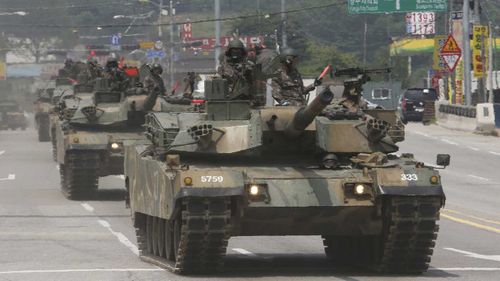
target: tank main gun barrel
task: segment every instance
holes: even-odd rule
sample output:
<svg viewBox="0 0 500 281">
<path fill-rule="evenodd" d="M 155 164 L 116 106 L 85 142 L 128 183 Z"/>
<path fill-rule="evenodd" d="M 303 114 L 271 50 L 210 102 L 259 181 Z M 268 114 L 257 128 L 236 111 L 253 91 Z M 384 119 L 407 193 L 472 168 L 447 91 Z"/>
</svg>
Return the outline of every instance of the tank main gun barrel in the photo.
<svg viewBox="0 0 500 281">
<path fill-rule="evenodd" d="M 330 104 L 333 98 L 333 94 L 330 89 L 326 88 L 307 106 L 300 109 L 296 112 L 293 118 L 287 125 L 285 128 L 285 135 L 291 138 L 298 137 L 313 120 L 317 116 Z"/>
</svg>

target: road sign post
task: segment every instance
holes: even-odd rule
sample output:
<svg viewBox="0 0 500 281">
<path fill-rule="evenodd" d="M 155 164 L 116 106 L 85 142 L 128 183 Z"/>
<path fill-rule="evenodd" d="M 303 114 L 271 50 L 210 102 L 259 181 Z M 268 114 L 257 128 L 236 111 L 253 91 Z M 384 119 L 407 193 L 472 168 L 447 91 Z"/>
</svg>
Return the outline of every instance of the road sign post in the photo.
<svg viewBox="0 0 500 281">
<path fill-rule="evenodd" d="M 450 34 L 447 39 L 440 51 L 440 55 L 443 59 L 445 65 L 450 72 L 454 71 L 461 57 L 461 50 L 453 36 Z"/>
</svg>

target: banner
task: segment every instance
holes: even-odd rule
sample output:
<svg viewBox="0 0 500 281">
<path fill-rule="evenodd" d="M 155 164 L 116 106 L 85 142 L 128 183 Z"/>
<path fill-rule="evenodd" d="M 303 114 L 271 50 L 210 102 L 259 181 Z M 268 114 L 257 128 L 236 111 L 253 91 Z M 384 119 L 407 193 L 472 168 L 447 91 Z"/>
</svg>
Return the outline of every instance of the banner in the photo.
<svg viewBox="0 0 500 281">
<path fill-rule="evenodd" d="M 485 70 L 487 69 L 488 53 L 487 55 L 488 45 L 488 40 L 489 34 L 487 26 L 475 25 L 473 28 L 473 41 L 471 46 L 472 48 L 472 52 L 473 56 L 472 57 L 474 77 L 479 78 L 485 77 Z"/>
<path fill-rule="evenodd" d="M 437 71 L 443 70 L 447 69 L 445 67 L 445 63 L 440 55 L 440 51 L 441 49 L 444 45 L 446 41 L 448 36 L 444 35 L 436 35 L 434 39 L 433 61 L 433 69 Z"/>
</svg>

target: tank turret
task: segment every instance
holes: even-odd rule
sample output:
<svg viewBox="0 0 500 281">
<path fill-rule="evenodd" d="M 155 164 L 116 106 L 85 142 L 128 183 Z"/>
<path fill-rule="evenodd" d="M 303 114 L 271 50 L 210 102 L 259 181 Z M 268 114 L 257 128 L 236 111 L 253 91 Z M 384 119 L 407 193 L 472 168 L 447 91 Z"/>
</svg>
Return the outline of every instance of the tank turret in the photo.
<svg viewBox="0 0 500 281">
<path fill-rule="evenodd" d="M 292 120 L 286 125 L 285 132 L 286 136 L 293 138 L 299 136 L 307 126 L 313 122 L 316 116 L 317 116 L 329 105 L 333 98 L 333 93 L 327 87 L 307 106 L 300 109 L 296 112 Z"/>
</svg>

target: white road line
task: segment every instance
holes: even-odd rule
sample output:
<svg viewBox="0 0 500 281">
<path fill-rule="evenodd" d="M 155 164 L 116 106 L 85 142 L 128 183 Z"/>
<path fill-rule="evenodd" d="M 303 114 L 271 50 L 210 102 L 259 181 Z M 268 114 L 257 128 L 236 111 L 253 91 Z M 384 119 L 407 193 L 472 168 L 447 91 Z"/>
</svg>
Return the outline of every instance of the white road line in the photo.
<svg viewBox="0 0 500 281">
<path fill-rule="evenodd" d="M 14 180 L 16 179 L 16 175 L 14 174 L 9 174 L 7 178 L 0 178 L 0 181 Z"/>
<path fill-rule="evenodd" d="M 232 250 L 241 254 L 251 257 L 257 257 L 257 255 L 251 252 L 241 248 L 232 248 Z"/>
<path fill-rule="evenodd" d="M 3 150 L 1 151 L 0 152 L 0 156 L 4 154 L 6 152 Z"/>
<path fill-rule="evenodd" d="M 500 156 L 500 153 L 499 152 L 489 151 L 489 153 L 495 155 Z"/>
<path fill-rule="evenodd" d="M 139 251 L 136 245 L 133 244 L 124 234 L 120 232 L 116 232 L 113 230 L 108 222 L 104 220 L 98 220 L 99 224 L 108 229 L 119 241 L 121 243 L 129 249 L 136 255 L 139 255 Z"/>
<path fill-rule="evenodd" d="M 447 143 L 451 145 L 456 145 L 458 146 L 459 144 L 455 142 L 451 141 L 447 139 L 440 139 L 440 141 Z"/>
<path fill-rule="evenodd" d="M 123 175 L 117 175 L 114 177 L 121 179 L 121 180 L 125 180 L 125 176 Z"/>
<path fill-rule="evenodd" d="M 472 257 L 473 258 L 487 260 L 496 261 L 500 261 L 500 255 L 484 255 L 471 252 L 457 249 L 453 248 L 443 248 L 446 250 L 455 252 L 463 254 L 468 257 Z"/>
<path fill-rule="evenodd" d="M 87 203 L 81 203 L 81 206 L 86 210 L 90 212 L 93 212 L 94 210 L 94 208 L 90 205 Z"/>
<path fill-rule="evenodd" d="M 500 268 L 491 268 L 473 267 L 461 267 L 457 268 L 431 268 L 427 270 L 429 271 L 500 271 Z"/>
<path fill-rule="evenodd" d="M 58 165 L 56 165 L 56 170 L 60 171 L 58 170 L 60 170 L 60 166 Z"/>
<path fill-rule="evenodd" d="M 475 151 L 479 151 L 479 149 L 475 147 L 470 146 L 466 147 L 468 148 Z"/>
<path fill-rule="evenodd" d="M 468 176 L 472 178 L 473 178 L 484 181 L 489 181 L 489 179 L 487 178 L 482 177 L 470 174 Z"/>
<path fill-rule="evenodd" d="M 426 137 L 430 138 L 429 137 L 431 136 L 427 134 L 422 132 L 414 131 L 413 133 Z"/>
<path fill-rule="evenodd" d="M 105 269 L 97 268 L 95 269 L 75 269 L 53 270 L 29 270 L 7 271 L 0 271 L 0 274 L 21 274 L 44 273 L 67 273 L 88 272 L 146 272 L 159 271 L 163 271 L 163 269 L 159 268 L 134 268 L 112 269 Z"/>
</svg>

